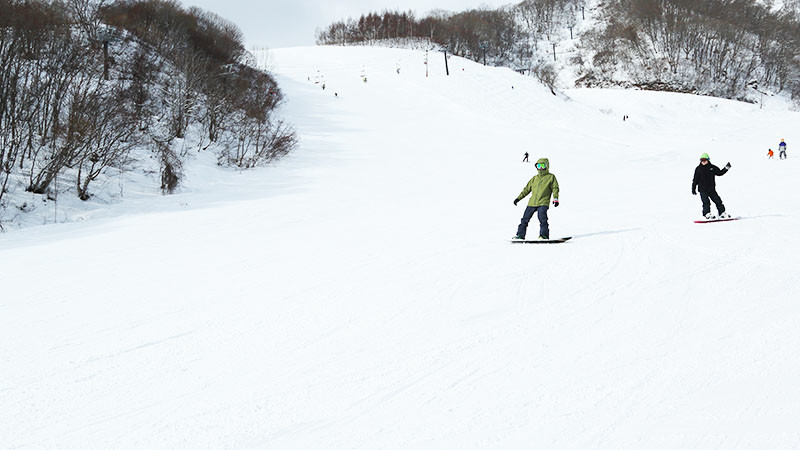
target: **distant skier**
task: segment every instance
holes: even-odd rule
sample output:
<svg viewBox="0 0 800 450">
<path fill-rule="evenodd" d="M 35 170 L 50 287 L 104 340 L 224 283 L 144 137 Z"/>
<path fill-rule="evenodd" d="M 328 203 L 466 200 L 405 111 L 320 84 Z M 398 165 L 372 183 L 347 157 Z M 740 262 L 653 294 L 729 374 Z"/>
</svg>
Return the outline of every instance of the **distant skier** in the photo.
<svg viewBox="0 0 800 450">
<path fill-rule="evenodd" d="M 716 166 L 710 163 L 710 159 L 708 153 L 703 153 L 700 158 L 700 163 L 695 171 L 692 186 L 692 194 L 696 196 L 699 189 L 702 203 L 702 214 L 707 219 L 717 219 L 711 212 L 710 201 L 713 201 L 719 213 L 721 219 L 731 218 L 725 211 L 725 207 L 715 188 L 715 177 L 724 175 L 731 167 L 729 161 L 724 168 L 720 169 Z"/>
<path fill-rule="evenodd" d="M 538 212 L 538 217 L 540 225 L 539 239 L 549 239 L 549 227 L 547 213 L 549 206 L 551 194 L 553 198 L 553 204 L 556 208 L 559 204 L 558 196 L 559 194 L 559 186 L 555 175 L 549 173 L 549 160 L 546 158 L 542 158 L 537 161 L 535 166 L 538 172 L 527 184 L 520 194 L 514 201 L 515 207 L 518 202 L 528 195 L 532 193 L 531 197 L 526 208 L 514 239 L 525 239 L 527 228 L 530 221 L 534 214 Z"/>
<path fill-rule="evenodd" d="M 786 151 L 786 144 L 783 138 L 781 141 L 779 145 L 779 159 L 785 159 L 787 158 Z"/>
<path fill-rule="evenodd" d="M 774 153 L 771 148 L 770 150 L 769 148 L 767 155 L 768 155 L 768 159 L 773 159 Z"/>
<path fill-rule="evenodd" d="M 526 152 L 524 153 L 524 157 L 522 162 L 529 162 L 529 154 L 530 153 Z"/>
</svg>

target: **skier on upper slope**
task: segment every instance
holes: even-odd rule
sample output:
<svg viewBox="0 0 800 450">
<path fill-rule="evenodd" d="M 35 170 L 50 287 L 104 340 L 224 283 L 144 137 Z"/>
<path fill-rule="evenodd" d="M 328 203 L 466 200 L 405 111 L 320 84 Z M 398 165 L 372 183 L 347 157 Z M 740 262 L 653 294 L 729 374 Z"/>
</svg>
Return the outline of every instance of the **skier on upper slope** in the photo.
<svg viewBox="0 0 800 450">
<path fill-rule="evenodd" d="M 551 194 L 553 198 L 553 204 L 556 208 L 559 204 L 558 196 L 559 194 L 559 186 L 556 178 L 554 174 L 549 173 L 549 160 L 546 158 L 541 158 L 536 162 L 535 166 L 538 172 L 527 184 L 520 194 L 514 201 L 514 206 L 521 200 L 529 194 L 532 195 L 525 210 L 516 235 L 513 239 L 525 239 L 527 228 L 533 214 L 538 212 L 538 217 L 540 225 L 539 239 L 549 239 L 549 227 L 547 213 L 549 206 Z"/>
<path fill-rule="evenodd" d="M 699 190 L 703 207 L 702 212 L 703 216 L 707 219 L 713 219 L 717 218 L 710 212 L 710 200 L 715 203 L 721 219 L 731 218 L 725 211 L 725 207 L 715 188 L 715 177 L 724 175 L 732 167 L 729 162 L 721 169 L 711 163 L 708 153 L 703 153 L 700 158 L 700 163 L 695 171 L 692 186 L 692 194 L 696 195 Z"/>
<path fill-rule="evenodd" d="M 786 159 L 787 155 L 786 154 L 786 144 L 783 138 L 781 141 L 779 145 L 779 158 L 782 159 Z"/>
</svg>

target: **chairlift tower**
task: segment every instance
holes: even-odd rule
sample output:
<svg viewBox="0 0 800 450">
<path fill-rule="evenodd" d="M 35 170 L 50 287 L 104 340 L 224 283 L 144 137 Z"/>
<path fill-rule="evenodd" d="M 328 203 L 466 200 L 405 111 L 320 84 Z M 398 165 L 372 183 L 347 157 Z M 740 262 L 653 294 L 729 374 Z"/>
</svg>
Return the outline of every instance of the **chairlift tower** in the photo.
<svg viewBox="0 0 800 450">
<path fill-rule="evenodd" d="M 112 42 L 118 41 L 119 39 L 112 30 L 106 28 L 99 31 L 97 35 L 97 40 L 103 43 L 103 79 L 107 81 L 109 78 L 109 68 L 110 64 L 109 53 L 109 43 Z"/>
</svg>

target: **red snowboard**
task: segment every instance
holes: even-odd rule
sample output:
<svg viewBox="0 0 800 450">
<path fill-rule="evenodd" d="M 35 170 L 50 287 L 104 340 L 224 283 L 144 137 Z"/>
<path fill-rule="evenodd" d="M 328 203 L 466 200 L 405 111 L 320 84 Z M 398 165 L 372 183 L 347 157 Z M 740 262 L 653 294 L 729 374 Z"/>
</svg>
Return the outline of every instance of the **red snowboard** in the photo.
<svg viewBox="0 0 800 450">
<path fill-rule="evenodd" d="M 713 219 L 697 220 L 693 222 L 695 223 L 706 223 L 721 222 L 737 220 L 741 219 L 741 217 L 732 217 L 730 218 L 722 219 L 716 218 L 718 219 Z"/>
</svg>

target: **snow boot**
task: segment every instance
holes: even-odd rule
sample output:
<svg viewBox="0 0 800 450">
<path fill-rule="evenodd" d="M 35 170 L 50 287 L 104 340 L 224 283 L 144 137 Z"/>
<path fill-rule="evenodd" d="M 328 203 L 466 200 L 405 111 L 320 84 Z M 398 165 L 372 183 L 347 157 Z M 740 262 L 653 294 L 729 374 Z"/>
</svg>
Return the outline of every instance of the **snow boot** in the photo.
<svg viewBox="0 0 800 450">
<path fill-rule="evenodd" d="M 710 212 L 706 214 L 705 217 L 708 220 L 713 220 L 717 218 Z"/>
<path fill-rule="evenodd" d="M 719 215 L 720 219 L 728 219 L 732 217 L 726 212 L 724 212 Z"/>
</svg>

